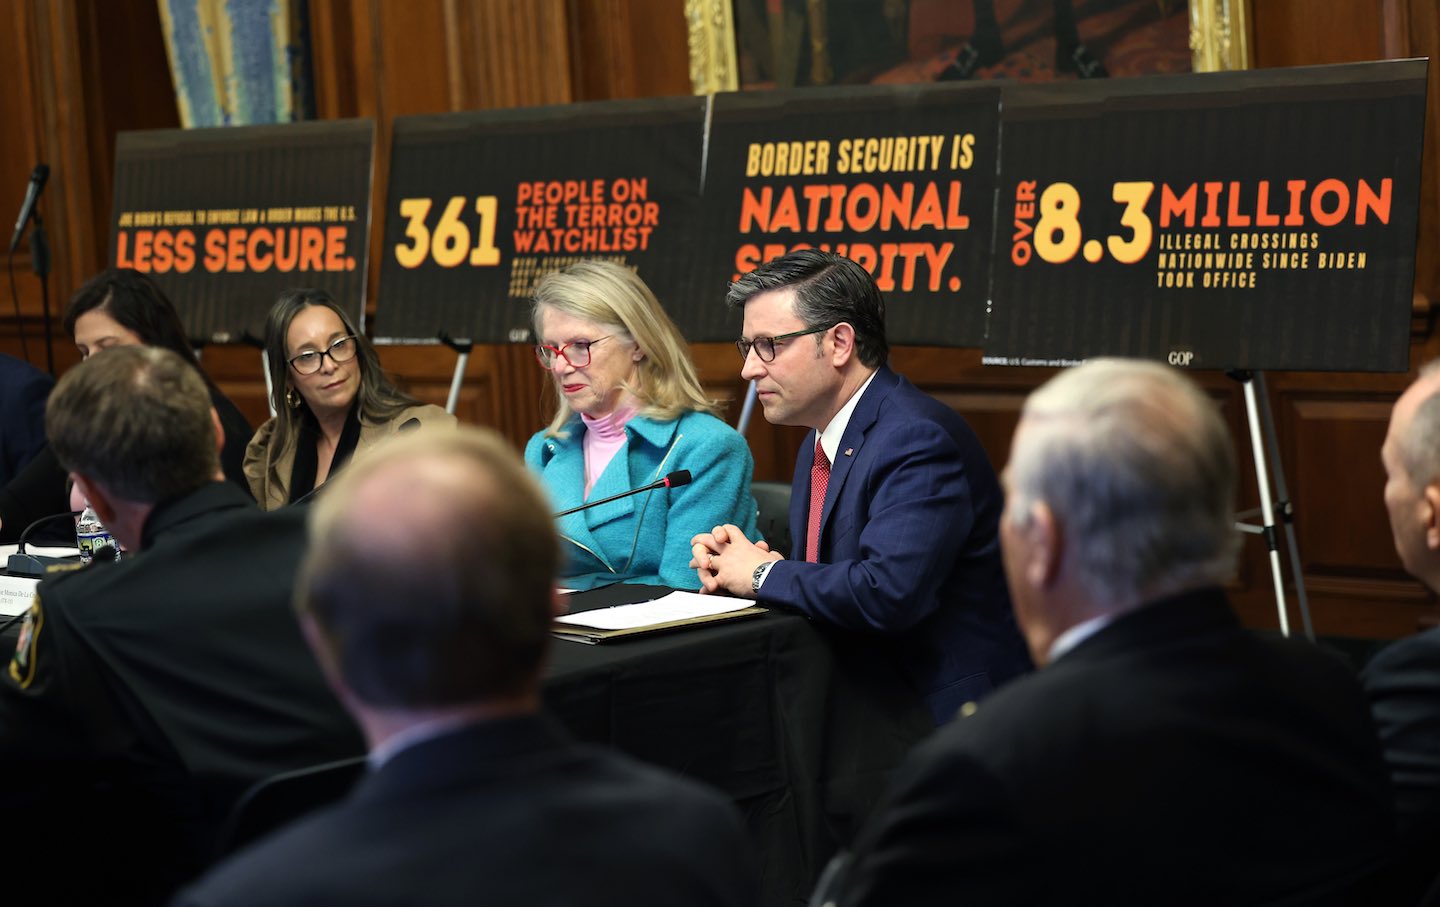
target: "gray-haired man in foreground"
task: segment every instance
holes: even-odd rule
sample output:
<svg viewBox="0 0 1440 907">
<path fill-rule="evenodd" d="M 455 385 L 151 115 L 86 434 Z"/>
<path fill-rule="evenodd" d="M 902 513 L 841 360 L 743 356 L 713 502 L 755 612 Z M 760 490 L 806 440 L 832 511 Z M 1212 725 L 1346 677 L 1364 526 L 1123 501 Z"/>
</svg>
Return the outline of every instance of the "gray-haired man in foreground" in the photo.
<svg viewBox="0 0 1440 907">
<path fill-rule="evenodd" d="M 941 729 L 901 768 L 887 803 L 859 840 L 853 862 L 840 876 L 834 900 L 842 905 L 1016 904 L 1203 905 L 1265 904 L 1345 883 L 1385 852 L 1393 833 L 1389 786 L 1362 692 L 1349 669 L 1306 643 L 1258 636 L 1241 629 L 1221 587 L 1233 571 L 1235 470 L 1231 441 L 1212 400 L 1176 371 L 1151 363 L 1100 359 L 1061 373 L 1033 394 L 1024 407 L 1005 477 L 1007 500 L 1000 530 L 1005 567 L 1018 620 L 1039 670 L 997 691 L 971 714 Z"/>
</svg>

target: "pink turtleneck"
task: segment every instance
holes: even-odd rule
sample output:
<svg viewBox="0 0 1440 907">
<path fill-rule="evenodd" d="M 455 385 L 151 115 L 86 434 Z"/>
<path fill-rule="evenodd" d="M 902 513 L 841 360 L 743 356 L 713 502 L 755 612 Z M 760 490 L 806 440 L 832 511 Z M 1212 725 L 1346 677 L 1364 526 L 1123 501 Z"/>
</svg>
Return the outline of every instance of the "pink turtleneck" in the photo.
<svg viewBox="0 0 1440 907">
<path fill-rule="evenodd" d="M 586 499 L 595 483 L 618 451 L 626 444 L 627 438 L 625 426 L 637 410 L 633 407 L 622 406 L 606 416 L 593 418 L 585 414 L 580 414 L 586 430 L 583 440 L 583 447 L 585 466 L 585 478 L 584 495 Z"/>
</svg>

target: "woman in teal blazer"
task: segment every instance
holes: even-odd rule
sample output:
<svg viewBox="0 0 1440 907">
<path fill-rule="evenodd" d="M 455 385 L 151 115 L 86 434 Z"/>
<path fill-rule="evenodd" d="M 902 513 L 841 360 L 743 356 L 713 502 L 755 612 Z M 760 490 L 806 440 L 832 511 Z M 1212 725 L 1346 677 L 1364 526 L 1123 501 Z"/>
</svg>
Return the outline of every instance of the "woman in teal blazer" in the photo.
<svg viewBox="0 0 1440 907">
<path fill-rule="evenodd" d="M 652 483 L 678 470 L 689 470 L 693 482 L 677 488 L 661 488 L 586 509 L 557 520 L 567 559 L 562 585 L 580 590 L 619 580 L 698 589 L 696 573 L 690 566 L 692 536 L 730 522 L 753 534 L 757 508 L 750 488 L 754 463 L 744 438 L 714 415 L 717 406 L 703 394 L 683 337 L 647 287 L 631 269 L 605 261 L 582 261 L 539 281 L 532 314 L 538 361 L 549 373 L 559 401 L 551 424 L 528 441 L 525 462 L 539 475 L 557 512 Z"/>
</svg>

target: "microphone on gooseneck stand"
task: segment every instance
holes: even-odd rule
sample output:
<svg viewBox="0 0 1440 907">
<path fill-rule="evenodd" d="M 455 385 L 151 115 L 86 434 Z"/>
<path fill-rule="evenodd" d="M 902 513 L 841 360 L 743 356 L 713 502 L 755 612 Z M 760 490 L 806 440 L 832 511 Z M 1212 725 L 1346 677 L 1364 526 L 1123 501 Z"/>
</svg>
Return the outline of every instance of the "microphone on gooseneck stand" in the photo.
<svg viewBox="0 0 1440 907">
<path fill-rule="evenodd" d="M 9 246 L 9 253 L 14 253 L 24 232 L 24 228 L 33 215 L 36 204 L 48 178 L 50 168 L 45 163 L 39 163 L 33 170 L 28 183 L 26 192 Z"/>
<path fill-rule="evenodd" d="M 74 563 L 72 558 L 46 556 L 27 554 L 24 548 L 34 530 L 48 523 L 64 518 L 74 519 L 80 515 L 79 511 L 64 511 L 39 518 L 28 525 L 21 533 L 17 547 L 17 552 L 9 557 L 6 572 L 14 576 L 43 577 L 50 566 Z"/>
<path fill-rule="evenodd" d="M 634 495 L 643 493 L 661 488 L 677 488 L 688 484 L 693 480 L 690 470 L 680 470 L 671 473 L 654 482 L 613 495 L 577 506 L 554 514 L 556 519 Z"/>
</svg>

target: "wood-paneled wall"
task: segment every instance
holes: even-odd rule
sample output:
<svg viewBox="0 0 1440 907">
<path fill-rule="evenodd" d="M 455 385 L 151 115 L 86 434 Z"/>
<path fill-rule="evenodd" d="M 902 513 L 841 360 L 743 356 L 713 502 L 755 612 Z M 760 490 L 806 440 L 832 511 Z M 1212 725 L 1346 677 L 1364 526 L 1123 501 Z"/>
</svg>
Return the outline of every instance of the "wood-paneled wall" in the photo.
<svg viewBox="0 0 1440 907">
<path fill-rule="evenodd" d="M 373 117 L 379 125 L 375 198 L 385 198 L 389 126 L 397 115 L 689 93 L 682 0 L 310 0 L 317 97 L 321 117 Z M 54 170 L 42 209 L 54 249 L 53 312 L 84 278 L 105 265 L 115 135 L 118 130 L 177 126 L 178 120 L 154 0 L 0 0 L 0 115 L 9 127 L 0 149 L 0 213 L 17 211 L 32 164 L 45 159 Z M 1394 553 L 1381 497 L 1383 476 L 1377 456 L 1391 404 L 1409 375 L 1288 373 L 1267 375 L 1315 623 L 1322 633 L 1383 637 L 1403 635 L 1440 615 L 1433 597 L 1404 574 Z M 1433 0 L 1380 0 L 1379 7 L 1342 0 L 1261 0 L 1251 5 L 1254 64 L 1264 67 L 1440 55 L 1440 20 Z M 918 384 L 967 415 L 997 466 L 1004 464 L 1017 414 L 1027 392 L 1050 374 L 1042 370 L 982 368 L 974 350 L 896 349 L 893 363 Z M 485 346 L 472 355 L 459 411 L 463 420 L 495 426 L 518 445 L 544 421 L 550 403 L 543 375 L 525 348 Z M 1440 353 L 1431 307 L 1440 296 L 1440 188 L 1436 168 L 1440 118 L 1440 76 L 1431 71 L 1411 362 L 1416 366 Z M 267 413 L 257 354 L 246 348 L 210 348 L 204 360 L 225 391 L 258 423 Z M 412 394 L 443 403 L 453 368 L 454 354 L 430 348 L 385 348 L 381 358 Z M 1276 625 L 1267 558 L 1259 540 L 1248 541 L 1236 588 L 1238 606 L 1252 626 Z M 32 361 L 45 361 L 37 343 L 41 296 L 23 251 L 15 256 L 22 317 L 0 308 L 0 351 L 19 354 L 18 323 L 26 327 Z M 769 426 L 758 416 L 749 433 L 759 478 L 787 479 L 803 431 Z M 693 350 L 707 388 L 731 401 L 732 420 L 743 391 L 732 346 L 700 343 Z M 1242 398 L 1235 383 L 1220 374 L 1198 376 L 1228 414 L 1245 469 L 1251 468 Z M 77 358 L 67 339 L 55 344 L 61 370 Z M 1242 507 L 1258 501 L 1253 472 L 1244 480 Z M 371 257 L 371 288 L 378 277 L 378 256 Z M 378 218 L 371 241 L 379 249 Z"/>
</svg>

